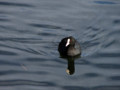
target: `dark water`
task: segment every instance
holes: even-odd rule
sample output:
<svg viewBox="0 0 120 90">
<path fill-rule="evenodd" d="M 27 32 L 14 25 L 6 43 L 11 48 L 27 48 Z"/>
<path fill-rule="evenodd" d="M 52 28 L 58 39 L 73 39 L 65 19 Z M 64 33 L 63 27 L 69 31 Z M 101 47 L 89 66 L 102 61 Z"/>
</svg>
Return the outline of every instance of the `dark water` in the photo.
<svg viewBox="0 0 120 90">
<path fill-rule="evenodd" d="M 120 90 L 120 0 L 0 0 L 0 90 Z M 82 53 L 81 58 L 77 58 L 75 61 L 71 61 L 74 67 L 75 71 L 73 75 L 68 75 L 66 72 L 68 61 L 60 57 L 58 52 L 57 47 L 61 39 L 65 37 L 70 35 L 75 37 L 80 43 L 82 48 Z"/>
</svg>

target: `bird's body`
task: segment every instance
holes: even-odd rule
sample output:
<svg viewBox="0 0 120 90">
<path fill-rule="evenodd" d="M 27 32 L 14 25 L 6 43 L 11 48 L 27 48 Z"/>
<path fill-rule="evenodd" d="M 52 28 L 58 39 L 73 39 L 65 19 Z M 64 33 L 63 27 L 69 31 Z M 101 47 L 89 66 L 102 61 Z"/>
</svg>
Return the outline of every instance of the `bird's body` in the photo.
<svg viewBox="0 0 120 90">
<path fill-rule="evenodd" d="M 72 36 L 68 36 L 70 37 L 63 38 L 59 44 L 58 49 L 58 50 L 60 54 L 60 55 L 65 56 L 76 56 L 81 54 L 81 50 L 79 42 L 77 42 Z"/>
</svg>

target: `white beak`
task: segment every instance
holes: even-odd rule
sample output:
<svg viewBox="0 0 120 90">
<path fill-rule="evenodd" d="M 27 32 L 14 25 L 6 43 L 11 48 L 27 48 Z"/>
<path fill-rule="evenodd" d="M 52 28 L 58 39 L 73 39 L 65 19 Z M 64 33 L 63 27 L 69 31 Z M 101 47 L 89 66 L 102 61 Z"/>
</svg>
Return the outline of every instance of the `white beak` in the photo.
<svg viewBox="0 0 120 90">
<path fill-rule="evenodd" d="M 66 48 L 70 43 L 70 39 L 68 39 L 66 44 Z"/>
</svg>

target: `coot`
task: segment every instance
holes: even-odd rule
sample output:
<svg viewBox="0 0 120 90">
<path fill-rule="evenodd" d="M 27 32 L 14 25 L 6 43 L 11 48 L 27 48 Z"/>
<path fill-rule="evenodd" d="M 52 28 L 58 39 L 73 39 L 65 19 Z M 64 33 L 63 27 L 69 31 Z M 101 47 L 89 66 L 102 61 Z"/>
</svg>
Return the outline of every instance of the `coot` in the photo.
<svg viewBox="0 0 120 90">
<path fill-rule="evenodd" d="M 61 54 L 59 55 L 66 56 L 73 56 L 71 57 L 76 56 L 81 54 L 81 50 L 79 42 L 76 41 L 74 37 L 70 36 L 68 37 L 63 38 L 59 44 L 58 49 L 59 53 Z"/>
</svg>

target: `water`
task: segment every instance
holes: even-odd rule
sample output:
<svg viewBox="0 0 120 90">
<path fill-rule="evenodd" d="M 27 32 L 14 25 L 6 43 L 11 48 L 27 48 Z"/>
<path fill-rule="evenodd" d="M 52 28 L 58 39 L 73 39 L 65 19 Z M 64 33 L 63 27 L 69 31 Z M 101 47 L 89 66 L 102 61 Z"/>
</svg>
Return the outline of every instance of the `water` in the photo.
<svg viewBox="0 0 120 90">
<path fill-rule="evenodd" d="M 118 0 L 57 0 L 0 0 L 0 90 L 119 90 L 120 88 L 120 9 L 120 1 Z M 66 74 L 66 70 L 68 66 L 68 61 L 66 59 L 60 58 L 59 54 L 57 50 L 58 45 L 61 39 L 70 35 L 75 37 L 80 43 L 82 48 L 82 56 L 70 62 L 69 63 L 74 70 L 74 74 L 70 75 Z"/>
</svg>

